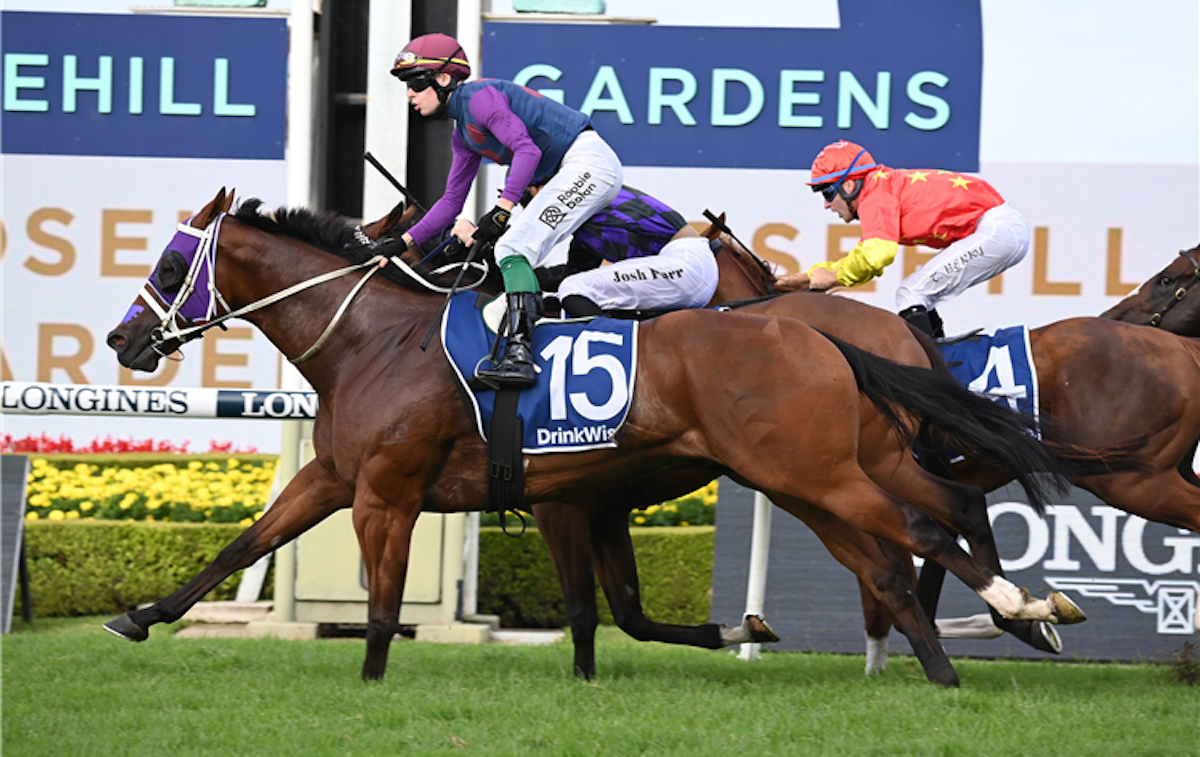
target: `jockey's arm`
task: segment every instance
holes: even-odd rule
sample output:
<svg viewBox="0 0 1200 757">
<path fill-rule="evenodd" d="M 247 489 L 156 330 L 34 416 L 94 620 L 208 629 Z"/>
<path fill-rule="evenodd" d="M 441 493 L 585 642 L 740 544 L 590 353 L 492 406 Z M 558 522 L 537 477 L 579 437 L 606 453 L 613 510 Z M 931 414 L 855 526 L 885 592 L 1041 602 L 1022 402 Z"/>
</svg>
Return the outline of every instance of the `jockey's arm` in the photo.
<svg viewBox="0 0 1200 757">
<path fill-rule="evenodd" d="M 882 274 L 885 267 L 893 262 L 899 249 L 898 242 L 877 238 L 860 240 L 853 250 L 840 260 L 822 262 L 811 267 L 808 272 L 812 289 L 827 289 L 835 285 L 850 286 L 860 285 Z"/>
<path fill-rule="evenodd" d="M 462 210 L 472 183 L 477 175 L 481 160 L 480 156 L 470 151 L 463 145 L 456 132 L 452 138 L 452 148 L 453 154 L 451 167 L 447 180 L 446 189 L 441 198 L 433 205 L 422 219 L 402 236 L 408 247 L 421 243 L 450 226 L 454 219 Z"/>
</svg>

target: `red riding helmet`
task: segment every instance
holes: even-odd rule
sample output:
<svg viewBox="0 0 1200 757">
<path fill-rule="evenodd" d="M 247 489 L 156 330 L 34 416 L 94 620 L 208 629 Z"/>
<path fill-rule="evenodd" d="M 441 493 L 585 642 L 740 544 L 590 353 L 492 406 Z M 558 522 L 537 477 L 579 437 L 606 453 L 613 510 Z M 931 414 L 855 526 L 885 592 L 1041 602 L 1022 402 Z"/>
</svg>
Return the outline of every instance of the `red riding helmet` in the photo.
<svg viewBox="0 0 1200 757">
<path fill-rule="evenodd" d="M 846 180 L 863 177 L 878 166 L 872 155 L 858 144 L 843 140 L 840 140 L 824 147 L 814 160 L 811 169 L 811 177 L 808 184 L 814 186 L 833 184 L 840 184 Z"/>
<path fill-rule="evenodd" d="M 439 33 L 421 35 L 409 42 L 396 58 L 391 73 L 403 81 L 423 72 L 435 74 L 443 72 L 460 81 L 468 78 L 470 74 L 470 65 L 462 46 L 452 37 Z"/>
</svg>

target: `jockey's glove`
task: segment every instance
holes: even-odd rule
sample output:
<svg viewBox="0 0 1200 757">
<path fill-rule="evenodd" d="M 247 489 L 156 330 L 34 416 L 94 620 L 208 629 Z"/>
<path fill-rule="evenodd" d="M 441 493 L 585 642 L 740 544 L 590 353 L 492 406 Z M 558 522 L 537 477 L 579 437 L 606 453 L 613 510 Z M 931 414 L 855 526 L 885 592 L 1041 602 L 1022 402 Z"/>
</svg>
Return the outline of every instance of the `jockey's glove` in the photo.
<svg viewBox="0 0 1200 757">
<path fill-rule="evenodd" d="M 482 243 L 493 242 L 499 238 L 508 227 L 511 211 L 497 206 L 481 217 L 473 234 L 473 238 L 476 243 Z"/>
</svg>

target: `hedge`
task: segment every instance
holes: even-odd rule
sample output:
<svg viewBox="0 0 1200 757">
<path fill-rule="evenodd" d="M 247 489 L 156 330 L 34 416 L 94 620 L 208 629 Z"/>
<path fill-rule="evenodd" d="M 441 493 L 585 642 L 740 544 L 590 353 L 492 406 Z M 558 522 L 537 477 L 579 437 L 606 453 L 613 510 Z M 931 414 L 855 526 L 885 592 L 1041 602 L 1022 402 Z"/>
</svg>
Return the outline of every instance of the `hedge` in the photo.
<svg viewBox="0 0 1200 757">
<path fill-rule="evenodd" d="M 238 524 L 151 523 L 124 521 L 54 522 L 26 522 L 24 531 L 31 600 L 35 617 L 87 615 L 123 612 L 145 602 L 153 601 L 178 589 L 216 557 L 220 550 L 246 529 Z M 233 600 L 241 575 L 240 571 L 209 594 L 210 599 Z"/>
<path fill-rule="evenodd" d="M 245 528 L 237 524 L 206 524 L 84 521 L 64 522 L 26 522 L 25 539 L 33 610 L 36 617 L 115 614 L 174 592 L 207 564 Z M 533 528 L 521 538 L 508 537 L 497 528 L 483 528 L 480 537 L 479 613 L 500 615 L 504 628 L 565 627 L 565 606 L 544 542 Z M 711 574 L 714 533 L 713 527 L 631 528 L 638 561 L 644 608 L 649 616 L 661 622 L 695 624 L 707 622 L 711 601 Z M 233 599 L 241 576 L 239 572 L 216 588 L 206 599 Z M 597 588 L 602 623 L 613 623 L 605 598 Z M 271 597 L 270 572 L 263 596 Z M 18 591 L 16 613 L 21 613 Z"/>
<path fill-rule="evenodd" d="M 533 528 L 519 539 L 507 536 L 498 528 L 483 528 L 481 532 L 478 606 L 481 613 L 500 615 L 502 626 L 516 628 L 563 627 L 567 624 L 565 604 L 545 543 Z M 657 621 L 688 625 L 708 622 L 711 603 L 711 575 L 715 532 L 712 526 L 662 528 L 630 528 L 638 565 L 643 607 L 649 617 Z M 613 624 L 612 614 L 601 590 L 597 585 L 597 598 L 602 623 Z"/>
</svg>

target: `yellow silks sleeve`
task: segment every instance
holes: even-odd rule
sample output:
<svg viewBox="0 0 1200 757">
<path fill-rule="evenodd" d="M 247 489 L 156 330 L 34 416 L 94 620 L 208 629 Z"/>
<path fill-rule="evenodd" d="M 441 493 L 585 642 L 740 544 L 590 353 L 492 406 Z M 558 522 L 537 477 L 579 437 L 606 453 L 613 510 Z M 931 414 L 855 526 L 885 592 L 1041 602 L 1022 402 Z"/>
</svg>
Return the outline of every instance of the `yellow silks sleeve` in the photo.
<svg viewBox="0 0 1200 757">
<path fill-rule="evenodd" d="M 846 256 L 837 261 L 817 263 L 809 269 L 810 274 L 813 269 L 822 268 L 833 271 L 837 276 L 839 284 L 845 286 L 856 286 L 882 274 L 884 268 L 893 262 L 899 249 L 897 242 L 874 238 L 860 241 Z"/>
</svg>

